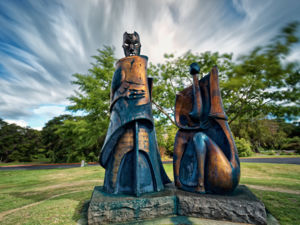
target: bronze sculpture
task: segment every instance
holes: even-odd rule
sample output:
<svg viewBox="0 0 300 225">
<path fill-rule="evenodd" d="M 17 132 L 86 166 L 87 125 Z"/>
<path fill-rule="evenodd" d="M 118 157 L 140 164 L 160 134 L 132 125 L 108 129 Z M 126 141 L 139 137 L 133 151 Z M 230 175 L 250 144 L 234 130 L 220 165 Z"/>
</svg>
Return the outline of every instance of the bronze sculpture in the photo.
<svg viewBox="0 0 300 225">
<path fill-rule="evenodd" d="M 174 182 L 177 187 L 189 191 L 203 193 L 227 193 L 233 191 L 239 183 L 240 173 L 240 164 L 236 148 L 227 120 L 223 107 L 219 87 L 217 67 L 214 67 L 209 74 L 198 80 L 197 74 L 199 73 L 200 69 L 197 63 L 193 63 L 190 67 L 190 72 L 193 77 L 193 85 L 186 88 L 176 96 L 175 111 L 175 120 L 176 124 L 179 128 L 175 138 L 173 167 L 174 171 Z"/>
<path fill-rule="evenodd" d="M 140 55 L 140 50 L 141 46 L 139 36 L 136 32 L 129 34 L 126 31 L 123 36 L 123 48 L 126 57 L 119 60 L 116 64 L 116 70 L 113 77 L 111 89 L 110 123 L 104 144 L 100 154 L 99 162 L 106 170 L 104 184 L 104 190 L 109 193 L 119 194 L 120 193 L 139 195 L 148 192 L 159 191 L 164 188 L 164 184 L 170 182 L 163 168 L 157 145 L 153 118 L 152 113 L 151 99 L 152 79 L 147 78 L 147 57 Z"/>
</svg>

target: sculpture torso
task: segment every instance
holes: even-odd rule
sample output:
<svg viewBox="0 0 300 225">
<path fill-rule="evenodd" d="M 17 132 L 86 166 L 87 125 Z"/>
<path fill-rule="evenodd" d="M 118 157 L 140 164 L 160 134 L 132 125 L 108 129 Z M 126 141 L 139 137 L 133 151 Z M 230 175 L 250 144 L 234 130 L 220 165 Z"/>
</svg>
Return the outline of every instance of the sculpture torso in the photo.
<svg viewBox="0 0 300 225">
<path fill-rule="evenodd" d="M 164 183 L 169 181 L 164 171 L 158 151 L 157 146 L 151 106 L 149 84 L 146 71 L 147 65 L 147 58 L 143 56 L 130 56 L 119 60 L 116 64 L 116 70 L 112 81 L 111 96 L 111 105 L 110 110 L 111 112 L 110 123 L 105 141 L 100 156 L 100 164 L 106 168 L 104 187 L 107 192 L 116 193 L 126 193 L 138 195 L 142 193 L 162 190 Z"/>
<path fill-rule="evenodd" d="M 112 82 L 111 95 L 111 103 L 112 101 L 111 107 L 120 97 L 124 97 L 136 101 L 136 105 L 142 105 L 150 103 L 150 95 L 148 86 L 148 82 L 146 74 L 147 58 L 144 56 L 130 56 L 119 60 L 116 64 L 116 71 Z"/>
</svg>

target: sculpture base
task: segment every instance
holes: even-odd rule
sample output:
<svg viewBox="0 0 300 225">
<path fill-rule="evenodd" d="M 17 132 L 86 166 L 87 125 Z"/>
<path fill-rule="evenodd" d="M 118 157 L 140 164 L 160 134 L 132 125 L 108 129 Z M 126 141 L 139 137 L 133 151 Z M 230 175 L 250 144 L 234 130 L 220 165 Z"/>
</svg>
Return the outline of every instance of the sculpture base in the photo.
<svg viewBox="0 0 300 225">
<path fill-rule="evenodd" d="M 264 204 L 260 201 L 257 198 L 245 185 L 239 185 L 232 194 L 222 195 L 204 194 L 200 195 L 196 193 L 193 193 L 180 190 L 176 190 L 176 194 L 178 201 L 177 214 L 183 216 L 187 216 L 198 217 L 217 220 L 222 220 L 245 223 L 254 224 L 266 224 L 266 212 Z"/>
<path fill-rule="evenodd" d="M 156 192 L 143 195 L 139 197 L 130 196 L 126 195 L 115 195 L 106 193 L 102 191 L 102 187 L 96 186 L 93 192 L 90 203 L 88 211 L 88 224 L 94 224 L 92 225 L 101 224 L 116 223 L 147 219 L 177 214 L 176 213 L 177 208 L 176 205 L 177 198 L 174 192 L 175 188 L 167 188 L 160 192 Z"/>
<path fill-rule="evenodd" d="M 207 219 L 222 220 L 252 224 L 266 224 L 266 213 L 264 205 L 245 185 L 239 185 L 233 193 L 226 195 L 197 194 L 176 189 L 173 185 L 168 185 L 163 191 L 154 193 L 144 194 L 140 197 L 124 195 L 118 195 L 108 194 L 102 191 L 102 187 L 96 186 L 92 195 L 88 211 L 88 224 L 92 225 L 100 224 L 119 223 L 149 219 L 174 215 L 205 218 Z"/>
</svg>

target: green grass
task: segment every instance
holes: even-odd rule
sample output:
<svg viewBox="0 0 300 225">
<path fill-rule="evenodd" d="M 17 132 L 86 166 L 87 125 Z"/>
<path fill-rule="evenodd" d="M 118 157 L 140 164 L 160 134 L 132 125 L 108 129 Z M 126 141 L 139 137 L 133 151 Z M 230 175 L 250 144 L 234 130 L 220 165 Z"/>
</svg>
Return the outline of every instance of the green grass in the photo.
<svg viewBox="0 0 300 225">
<path fill-rule="evenodd" d="M 299 212 L 300 214 L 300 195 L 290 194 L 286 193 L 282 193 L 270 191 L 264 191 L 252 189 L 252 190 L 264 203 L 266 207 L 271 213 L 274 216 L 279 220 L 280 224 L 285 225 L 299 225 L 300 217 Z"/>
<path fill-rule="evenodd" d="M 9 166 L 20 165 L 24 165 L 39 164 L 45 164 L 45 162 L 12 162 L 6 163 L 0 162 L 0 166 Z"/>
<path fill-rule="evenodd" d="M 83 167 L 85 168 L 62 169 L 38 170 L 0 171 L 0 212 L 12 209 L 46 199 L 59 194 L 82 190 L 88 190 L 92 191 L 95 185 L 101 185 L 104 178 L 104 170 L 99 167 Z"/>
<path fill-rule="evenodd" d="M 79 168 L 42 170 L 4 171 L 0 171 L 0 224 L 68 224 L 76 224 L 81 215 L 80 214 L 85 201 L 90 199 L 94 186 L 102 185 L 104 177 L 104 169 L 98 166 Z M 268 164 L 243 163 L 241 165 L 242 173 L 241 184 L 246 184 L 269 188 L 280 188 L 281 190 L 300 191 L 300 165 Z M 295 194 L 281 193 L 276 191 L 262 190 L 251 188 L 254 193 L 263 201 L 268 209 L 283 225 L 288 224 L 297 224 L 300 219 L 300 194 Z M 169 177 L 173 179 L 173 171 L 172 164 L 164 165 Z"/>
<path fill-rule="evenodd" d="M 242 175 L 241 179 L 241 183 L 248 184 L 257 185 L 275 188 L 280 188 L 292 190 L 300 190 L 300 165 L 281 164 L 261 163 L 241 163 L 241 170 Z"/>
<path fill-rule="evenodd" d="M 256 153 L 248 157 L 239 157 L 242 158 L 295 158 L 300 157 L 300 154 L 286 154 L 282 155 L 278 154 L 271 155 L 265 154 Z"/>
<path fill-rule="evenodd" d="M 241 173 L 242 175 L 240 183 L 244 184 L 260 186 L 260 189 L 266 188 L 267 190 L 258 190 L 252 187 L 251 189 L 264 203 L 266 207 L 271 213 L 273 216 L 279 220 L 280 224 L 285 225 L 298 225 L 300 220 L 300 170 L 300 166 L 298 165 L 279 164 L 261 163 L 241 163 Z M 295 191 L 299 192 L 298 194 L 283 193 L 290 191 Z M 281 192 L 275 191 L 270 191 L 269 189 L 281 190 Z"/>
</svg>

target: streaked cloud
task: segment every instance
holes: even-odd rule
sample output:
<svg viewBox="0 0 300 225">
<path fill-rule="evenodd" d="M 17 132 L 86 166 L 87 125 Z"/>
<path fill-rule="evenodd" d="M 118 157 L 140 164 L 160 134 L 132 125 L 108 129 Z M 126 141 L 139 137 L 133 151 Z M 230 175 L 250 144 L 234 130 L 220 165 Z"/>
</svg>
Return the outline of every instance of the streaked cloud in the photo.
<svg viewBox="0 0 300 225">
<path fill-rule="evenodd" d="M 66 98 L 72 94 L 75 88 L 70 82 L 74 73 L 86 73 L 92 60 L 91 56 L 96 54 L 96 49 L 106 45 L 115 45 L 118 58 L 123 57 L 123 52 L 121 47 L 123 31 L 131 32 L 136 31 L 140 34 L 142 45 L 142 53 L 149 56 L 150 61 L 155 62 L 162 61 L 164 53 L 172 53 L 181 54 L 191 49 L 196 52 L 209 51 L 232 52 L 236 55 L 247 52 L 255 46 L 267 43 L 270 38 L 277 34 L 280 28 L 289 22 L 300 19 L 300 1 L 296 0 L 279 1 L 275 0 L 232 0 L 216 1 L 192 0 L 188 1 L 170 0 L 165 1 L 155 0 L 99 0 L 87 1 L 73 0 L 57 1 L 31 0 L 25 1 L 12 0 L 0 2 L 0 117 L 9 120 L 22 120 L 28 122 L 29 126 L 42 127 L 45 120 L 66 111 L 48 109 L 49 106 L 63 108 L 68 104 Z M 298 46 L 291 55 L 293 59 L 299 56 L 300 49 Z M 47 110 L 52 113 L 47 114 Z"/>
<path fill-rule="evenodd" d="M 14 124 L 18 125 L 22 127 L 27 127 L 28 125 L 26 121 L 22 120 L 6 120 L 4 121 L 10 124 Z"/>
</svg>

